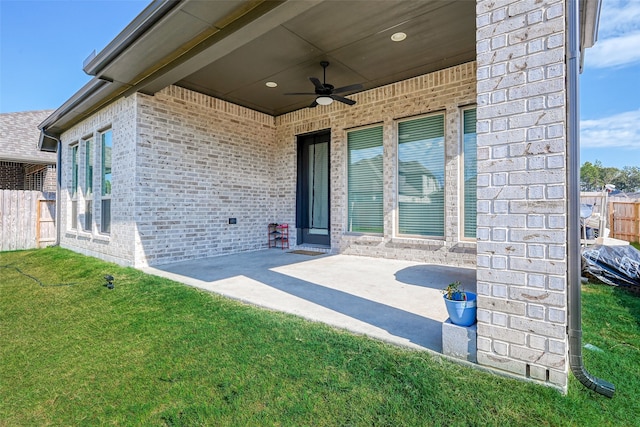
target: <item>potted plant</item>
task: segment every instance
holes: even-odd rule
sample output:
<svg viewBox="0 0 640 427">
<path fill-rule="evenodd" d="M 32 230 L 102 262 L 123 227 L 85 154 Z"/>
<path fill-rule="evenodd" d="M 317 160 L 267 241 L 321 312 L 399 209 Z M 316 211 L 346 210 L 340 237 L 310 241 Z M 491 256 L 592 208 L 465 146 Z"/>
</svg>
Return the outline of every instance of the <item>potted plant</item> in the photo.
<svg viewBox="0 0 640 427">
<path fill-rule="evenodd" d="M 463 290 L 460 281 L 449 283 L 443 291 L 443 296 L 449 317 L 452 323 L 461 326 L 472 326 L 476 321 L 476 294 L 472 292 L 468 292 Z"/>
</svg>

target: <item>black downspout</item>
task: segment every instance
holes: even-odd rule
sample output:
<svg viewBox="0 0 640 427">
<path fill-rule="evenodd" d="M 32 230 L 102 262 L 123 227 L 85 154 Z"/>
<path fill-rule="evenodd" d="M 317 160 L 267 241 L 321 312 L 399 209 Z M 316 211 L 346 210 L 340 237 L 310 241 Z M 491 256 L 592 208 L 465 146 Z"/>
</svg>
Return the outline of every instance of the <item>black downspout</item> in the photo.
<svg viewBox="0 0 640 427">
<path fill-rule="evenodd" d="M 580 161 L 579 156 L 579 94 L 578 89 L 579 67 L 579 17 L 578 0 L 568 0 L 567 5 L 568 26 L 567 79 L 567 119 L 568 157 L 567 161 L 568 177 L 568 218 L 567 222 L 568 268 L 567 276 L 568 290 L 568 317 L 569 361 L 571 370 L 578 380 L 586 387 L 609 398 L 613 397 L 616 386 L 606 381 L 595 377 L 588 373 L 583 365 L 582 350 L 581 291 L 580 219 L 579 204 L 580 203 L 579 180 Z"/>
</svg>

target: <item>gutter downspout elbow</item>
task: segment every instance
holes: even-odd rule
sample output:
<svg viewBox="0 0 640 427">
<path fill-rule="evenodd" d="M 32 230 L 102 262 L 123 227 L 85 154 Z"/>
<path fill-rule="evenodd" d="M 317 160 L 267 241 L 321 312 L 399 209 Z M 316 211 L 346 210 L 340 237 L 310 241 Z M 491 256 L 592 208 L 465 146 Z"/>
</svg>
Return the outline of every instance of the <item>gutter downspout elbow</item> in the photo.
<svg viewBox="0 0 640 427">
<path fill-rule="evenodd" d="M 578 89 L 579 67 L 579 0 L 568 0 L 567 7 L 568 50 L 567 55 L 567 127 L 568 149 L 567 155 L 568 185 L 567 191 L 568 201 L 567 239 L 568 261 L 567 281 L 568 285 L 568 320 L 569 360 L 570 368 L 578 380 L 587 388 L 610 398 L 615 394 L 615 386 L 607 381 L 594 377 L 587 372 L 583 364 L 582 353 L 581 291 L 580 221 L 579 208 L 580 201 L 579 184 L 579 172 L 580 168 L 579 153 L 579 104 Z"/>
<path fill-rule="evenodd" d="M 604 380 L 591 375 L 586 369 L 583 364 L 581 349 L 582 341 L 582 331 L 569 329 L 570 364 L 572 372 L 576 377 L 585 387 L 594 391 L 607 397 L 612 398 L 615 392 L 615 386 L 612 384 Z M 576 347 L 580 349 L 580 351 L 575 351 Z"/>
</svg>

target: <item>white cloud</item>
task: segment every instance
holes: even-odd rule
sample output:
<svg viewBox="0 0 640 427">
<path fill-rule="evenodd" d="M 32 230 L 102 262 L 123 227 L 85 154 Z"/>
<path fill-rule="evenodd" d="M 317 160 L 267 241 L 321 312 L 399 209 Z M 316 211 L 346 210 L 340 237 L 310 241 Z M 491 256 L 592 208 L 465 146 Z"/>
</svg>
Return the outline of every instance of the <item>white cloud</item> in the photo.
<svg viewBox="0 0 640 427">
<path fill-rule="evenodd" d="M 640 62 L 640 31 L 626 34 L 622 36 L 601 40 L 596 43 L 593 48 L 586 50 L 586 66 L 589 68 L 605 68 L 629 65 Z"/>
<path fill-rule="evenodd" d="M 594 46 L 586 51 L 586 67 L 591 68 L 602 68 L 617 67 L 634 64 L 640 62 L 640 0 L 603 0 L 599 22 L 598 35 L 598 40 Z"/>
<path fill-rule="evenodd" d="M 636 148 L 640 151 L 640 109 L 626 112 L 607 117 L 590 120 L 582 120 L 580 123 L 580 129 L 581 147 L 586 148 L 605 148 L 609 147 L 626 148 Z M 640 154 L 636 162 L 640 164 Z"/>
<path fill-rule="evenodd" d="M 640 1 L 636 0 L 603 0 L 602 5 L 599 23 L 598 38 L 601 40 L 609 38 L 614 38 L 630 32 L 634 32 L 640 29 Z"/>
</svg>

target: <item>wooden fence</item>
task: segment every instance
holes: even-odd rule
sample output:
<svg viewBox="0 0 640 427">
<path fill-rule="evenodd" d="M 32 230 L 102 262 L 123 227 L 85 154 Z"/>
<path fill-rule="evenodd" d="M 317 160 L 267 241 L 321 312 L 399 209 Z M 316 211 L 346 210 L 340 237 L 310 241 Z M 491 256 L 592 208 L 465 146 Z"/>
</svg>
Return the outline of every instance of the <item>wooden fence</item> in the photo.
<svg viewBox="0 0 640 427">
<path fill-rule="evenodd" d="M 46 200 L 42 192 L 34 191 L 0 190 L 0 251 L 37 248 L 46 246 L 55 243 L 56 238 L 55 211 L 55 200 Z"/>
<path fill-rule="evenodd" d="M 611 237 L 632 242 L 640 242 L 640 201 L 622 201 L 616 200 L 609 202 L 609 221 Z"/>
</svg>

